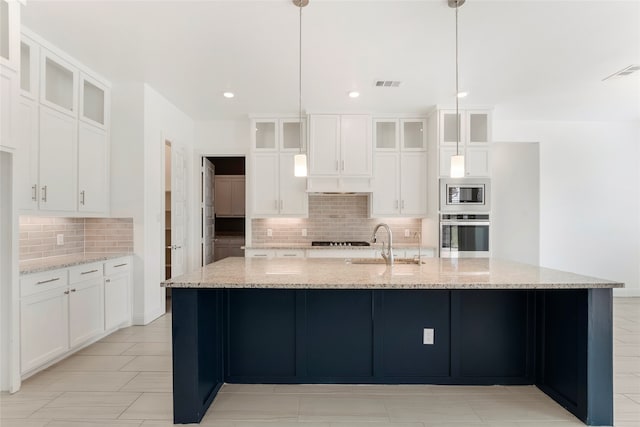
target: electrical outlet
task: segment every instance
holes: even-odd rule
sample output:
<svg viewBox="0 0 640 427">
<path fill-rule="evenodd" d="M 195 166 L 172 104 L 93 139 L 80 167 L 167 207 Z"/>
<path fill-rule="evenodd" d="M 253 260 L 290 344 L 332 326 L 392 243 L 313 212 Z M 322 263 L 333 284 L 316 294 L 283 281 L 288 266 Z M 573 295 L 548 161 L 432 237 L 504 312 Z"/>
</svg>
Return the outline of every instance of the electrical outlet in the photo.
<svg viewBox="0 0 640 427">
<path fill-rule="evenodd" d="M 273 235 L 272 229 L 268 228 L 270 229 L 267 229 L 267 235 L 268 237 L 272 237 Z"/>
<path fill-rule="evenodd" d="M 410 237 L 410 231 L 409 229 L 405 229 L 404 232 L 404 237 Z"/>
<path fill-rule="evenodd" d="M 57 241 L 57 245 L 63 245 L 64 243 L 64 235 L 62 234 L 57 234 L 56 237 Z"/>
<path fill-rule="evenodd" d="M 303 237 L 307 237 L 307 230 L 305 227 L 303 230 L 302 228 L 301 234 Z"/>
<path fill-rule="evenodd" d="M 424 328 L 423 331 L 423 344 L 426 345 L 433 345 L 434 343 L 434 329 L 432 328 Z"/>
</svg>

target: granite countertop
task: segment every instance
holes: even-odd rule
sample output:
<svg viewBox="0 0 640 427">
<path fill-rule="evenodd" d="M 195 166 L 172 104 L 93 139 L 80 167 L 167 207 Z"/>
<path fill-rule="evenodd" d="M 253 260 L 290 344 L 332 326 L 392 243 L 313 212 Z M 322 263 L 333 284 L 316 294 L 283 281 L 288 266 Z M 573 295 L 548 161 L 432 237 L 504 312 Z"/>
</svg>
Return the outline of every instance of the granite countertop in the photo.
<svg viewBox="0 0 640 427">
<path fill-rule="evenodd" d="M 273 243 L 271 244 L 256 244 L 243 246 L 242 249 L 258 250 L 279 249 L 318 249 L 323 250 L 336 249 L 359 250 L 364 250 L 381 249 L 381 244 L 366 246 L 313 246 L 309 243 L 300 244 L 286 243 Z M 398 243 L 393 245 L 393 249 L 416 249 L 420 248 L 426 250 L 435 250 L 435 248 L 414 243 Z"/>
<path fill-rule="evenodd" d="M 130 253 L 91 253 L 87 254 L 78 254 L 57 256 L 23 261 L 19 262 L 19 270 L 21 275 L 47 271 L 95 262 L 99 262 L 131 255 Z"/>
<path fill-rule="evenodd" d="M 431 258 L 420 264 L 399 264 L 389 267 L 384 264 L 353 264 L 341 259 L 261 259 L 232 257 L 210 264 L 195 271 L 163 282 L 162 286 L 173 288 L 263 288 L 286 289 L 553 289 L 614 288 L 624 287 L 622 283 L 589 277 L 567 272 L 507 261 L 487 258 L 464 259 Z"/>
</svg>

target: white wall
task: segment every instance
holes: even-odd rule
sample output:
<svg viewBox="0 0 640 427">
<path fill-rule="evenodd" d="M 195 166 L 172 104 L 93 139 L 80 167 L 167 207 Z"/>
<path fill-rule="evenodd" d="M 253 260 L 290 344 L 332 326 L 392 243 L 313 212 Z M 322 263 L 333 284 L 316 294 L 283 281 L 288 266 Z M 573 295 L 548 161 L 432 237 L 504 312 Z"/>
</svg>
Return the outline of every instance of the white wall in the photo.
<svg viewBox="0 0 640 427">
<path fill-rule="evenodd" d="M 134 217 L 134 324 L 147 324 L 165 312 L 164 291 L 159 285 L 164 277 L 163 224 L 164 192 L 164 141 L 168 140 L 185 151 L 188 172 L 193 166 L 191 162 L 194 132 L 193 121 L 148 85 L 137 82 L 116 82 L 112 87 L 111 212 L 113 216 Z M 187 218 L 192 217 L 191 213 L 187 211 Z M 194 197 L 188 193 L 187 198 Z"/>
<path fill-rule="evenodd" d="M 640 164 L 640 127 L 638 122 L 565 122 L 509 121 L 496 119 L 494 123 L 494 141 L 536 141 L 540 143 L 540 265 L 613 280 L 625 282 L 627 288 L 615 295 L 640 295 L 640 270 L 638 266 L 640 259 L 640 208 L 638 187 Z"/>
<path fill-rule="evenodd" d="M 539 144 L 535 143 L 492 143 L 491 164 L 491 251 L 493 257 L 536 265 L 540 262 L 539 254 L 540 238 L 540 195 L 539 186 L 540 178 L 539 155 Z"/>
</svg>

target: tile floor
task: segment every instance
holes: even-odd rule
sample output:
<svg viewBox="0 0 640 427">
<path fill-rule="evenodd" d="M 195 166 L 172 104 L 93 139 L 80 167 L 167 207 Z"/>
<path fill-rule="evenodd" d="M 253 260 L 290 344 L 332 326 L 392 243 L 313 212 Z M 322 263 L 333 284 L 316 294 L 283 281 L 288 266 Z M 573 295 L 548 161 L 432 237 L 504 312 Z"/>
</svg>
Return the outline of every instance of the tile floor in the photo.
<svg viewBox="0 0 640 427">
<path fill-rule="evenodd" d="M 547 427 L 568 427 L 584 425 L 534 387 L 366 386 L 303 385 L 226 385 L 200 425 L 211 427 Z M 13 395 L 0 394 L 0 427 L 109 427 L 113 426 L 150 427 L 172 426 L 170 315 L 166 315 L 147 326 L 135 326 L 118 331 L 78 353 L 25 381 L 21 391 Z M 615 418 L 617 427 L 640 427 L 640 299 L 616 299 L 614 303 L 615 350 Z"/>
</svg>

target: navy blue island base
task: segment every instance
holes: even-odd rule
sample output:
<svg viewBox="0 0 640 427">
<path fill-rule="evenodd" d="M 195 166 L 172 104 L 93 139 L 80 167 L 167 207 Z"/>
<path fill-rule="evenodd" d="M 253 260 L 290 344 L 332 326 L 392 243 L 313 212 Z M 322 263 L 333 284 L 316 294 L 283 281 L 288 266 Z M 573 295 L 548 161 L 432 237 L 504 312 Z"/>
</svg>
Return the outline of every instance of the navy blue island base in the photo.
<svg viewBox="0 0 640 427">
<path fill-rule="evenodd" d="M 564 289 L 227 289 L 174 287 L 172 291 L 173 335 L 173 391 L 175 423 L 199 423 L 224 383 L 251 383 L 293 384 L 316 383 L 377 384 L 535 385 L 587 425 L 613 425 L 612 288 Z M 435 329 L 434 345 L 425 345 L 422 340 L 424 327 Z"/>
</svg>

